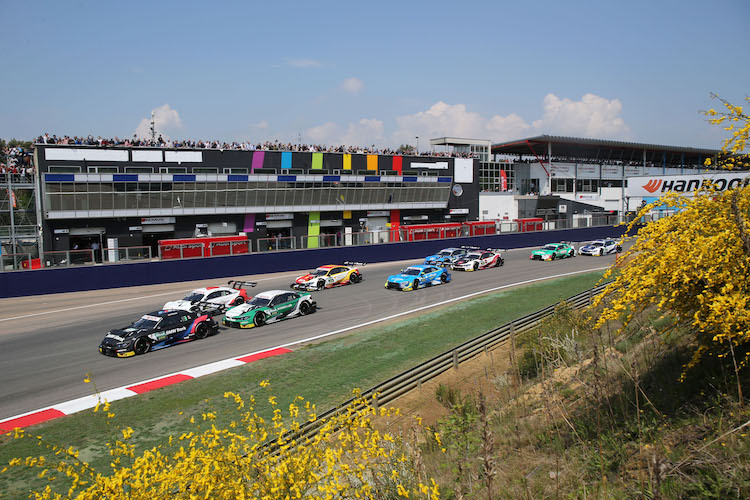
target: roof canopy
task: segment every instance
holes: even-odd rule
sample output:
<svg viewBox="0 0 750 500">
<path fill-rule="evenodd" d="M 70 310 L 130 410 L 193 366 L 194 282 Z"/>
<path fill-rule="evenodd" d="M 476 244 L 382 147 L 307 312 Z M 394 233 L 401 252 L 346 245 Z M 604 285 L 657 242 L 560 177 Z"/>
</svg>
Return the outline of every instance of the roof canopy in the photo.
<svg viewBox="0 0 750 500">
<path fill-rule="evenodd" d="M 541 135 L 519 140 L 493 144 L 491 149 L 493 154 L 501 154 L 546 157 L 550 143 L 553 159 L 568 161 L 627 162 L 641 162 L 644 158 L 644 151 L 647 162 L 657 164 L 686 165 L 702 165 L 705 158 L 717 156 L 721 151 L 712 149 L 670 146 L 609 140 Z"/>
</svg>

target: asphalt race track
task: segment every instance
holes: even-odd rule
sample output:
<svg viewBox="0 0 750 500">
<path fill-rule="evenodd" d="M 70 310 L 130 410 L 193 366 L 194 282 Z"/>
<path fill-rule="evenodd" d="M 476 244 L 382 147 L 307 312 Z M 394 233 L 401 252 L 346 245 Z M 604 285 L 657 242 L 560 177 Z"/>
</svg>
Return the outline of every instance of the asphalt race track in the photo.
<svg viewBox="0 0 750 500">
<path fill-rule="evenodd" d="M 401 292 L 384 289 L 385 278 L 407 265 L 422 262 L 416 261 L 377 264 L 361 267 L 365 280 L 361 283 L 312 293 L 320 308 L 315 314 L 247 330 L 231 329 L 222 326 L 218 335 L 139 356 L 120 359 L 102 356 L 96 348 L 108 330 L 128 325 L 143 314 L 160 309 L 165 302 L 182 297 L 186 291 L 199 287 L 221 284 L 226 280 L 212 280 L 6 299 L 0 300 L 0 420 L 91 394 L 91 386 L 82 382 L 86 373 L 91 372 L 99 390 L 104 391 L 186 369 L 346 328 L 454 298 L 504 285 L 580 271 L 599 269 L 613 263 L 614 255 L 595 257 L 580 256 L 551 262 L 529 261 L 529 249 L 518 249 L 506 253 L 503 267 L 468 273 L 454 270 L 452 283 L 411 292 Z M 294 277 L 325 262 L 311 262 L 301 272 L 254 276 L 233 276 L 226 278 L 259 281 L 250 294 L 272 289 L 288 289 Z M 356 335 L 356 329 L 344 333 Z"/>
</svg>

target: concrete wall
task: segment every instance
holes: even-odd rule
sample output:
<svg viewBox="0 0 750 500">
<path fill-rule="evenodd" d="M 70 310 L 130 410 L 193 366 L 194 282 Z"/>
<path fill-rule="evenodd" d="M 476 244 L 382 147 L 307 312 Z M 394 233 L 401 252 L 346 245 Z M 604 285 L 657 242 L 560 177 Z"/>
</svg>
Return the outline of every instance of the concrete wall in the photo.
<svg viewBox="0 0 750 500">
<path fill-rule="evenodd" d="M 445 247 L 466 245 L 511 249 L 538 246 L 554 241 L 587 241 L 600 238 L 621 236 L 624 227 L 601 227 L 539 232 L 519 233 L 403 243 L 395 243 L 350 247 L 338 247 L 183 260 L 90 266 L 10 272 L 0 273 L 0 297 L 9 297 L 92 290 L 217 278 L 224 278 L 313 268 L 320 265 L 351 260 L 372 263 L 418 258 L 432 254 Z"/>
</svg>

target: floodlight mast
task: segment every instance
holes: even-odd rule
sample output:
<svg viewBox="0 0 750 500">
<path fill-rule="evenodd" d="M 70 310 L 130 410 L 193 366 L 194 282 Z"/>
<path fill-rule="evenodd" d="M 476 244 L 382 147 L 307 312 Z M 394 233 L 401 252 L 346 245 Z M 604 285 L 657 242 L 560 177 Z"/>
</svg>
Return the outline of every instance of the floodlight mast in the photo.
<svg viewBox="0 0 750 500">
<path fill-rule="evenodd" d="M 153 110 L 151 113 L 150 130 L 152 143 L 155 143 L 156 139 L 155 122 L 155 113 Z"/>
</svg>

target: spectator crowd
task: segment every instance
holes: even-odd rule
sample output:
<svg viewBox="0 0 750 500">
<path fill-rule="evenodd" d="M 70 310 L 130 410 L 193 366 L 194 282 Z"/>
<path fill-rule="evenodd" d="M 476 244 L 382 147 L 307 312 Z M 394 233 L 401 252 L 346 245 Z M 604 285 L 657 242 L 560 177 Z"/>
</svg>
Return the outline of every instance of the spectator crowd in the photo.
<svg viewBox="0 0 750 500">
<path fill-rule="evenodd" d="M 2 156 L 0 159 L 0 174 L 10 174 L 16 176 L 19 180 L 24 181 L 33 179 L 33 173 L 34 169 L 33 160 L 33 150 L 30 148 L 25 148 L 17 145 L 13 146 L 3 147 L 2 152 Z"/>
<path fill-rule="evenodd" d="M 156 140 L 138 138 L 135 134 L 132 138 L 110 138 L 94 137 L 90 135 L 86 137 L 68 136 L 59 137 L 45 133 L 37 138 L 36 143 L 45 144 L 82 145 L 93 146 L 156 147 L 170 149 L 199 149 L 283 151 L 324 152 L 333 153 L 398 155 L 403 154 L 419 156 L 450 157 L 459 157 L 474 158 L 475 154 L 430 151 L 418 153 L 411 147 L 395 149 L 387 148 L 378 148 L 373 145 L 368 147 L 356 146 L 334 146 L 285 143 L 278 141 L 266 141 L 261 143 L 243 142 L 231 142 L 211 140 L 173 140 L 160 135 Z"/>
</svg>

